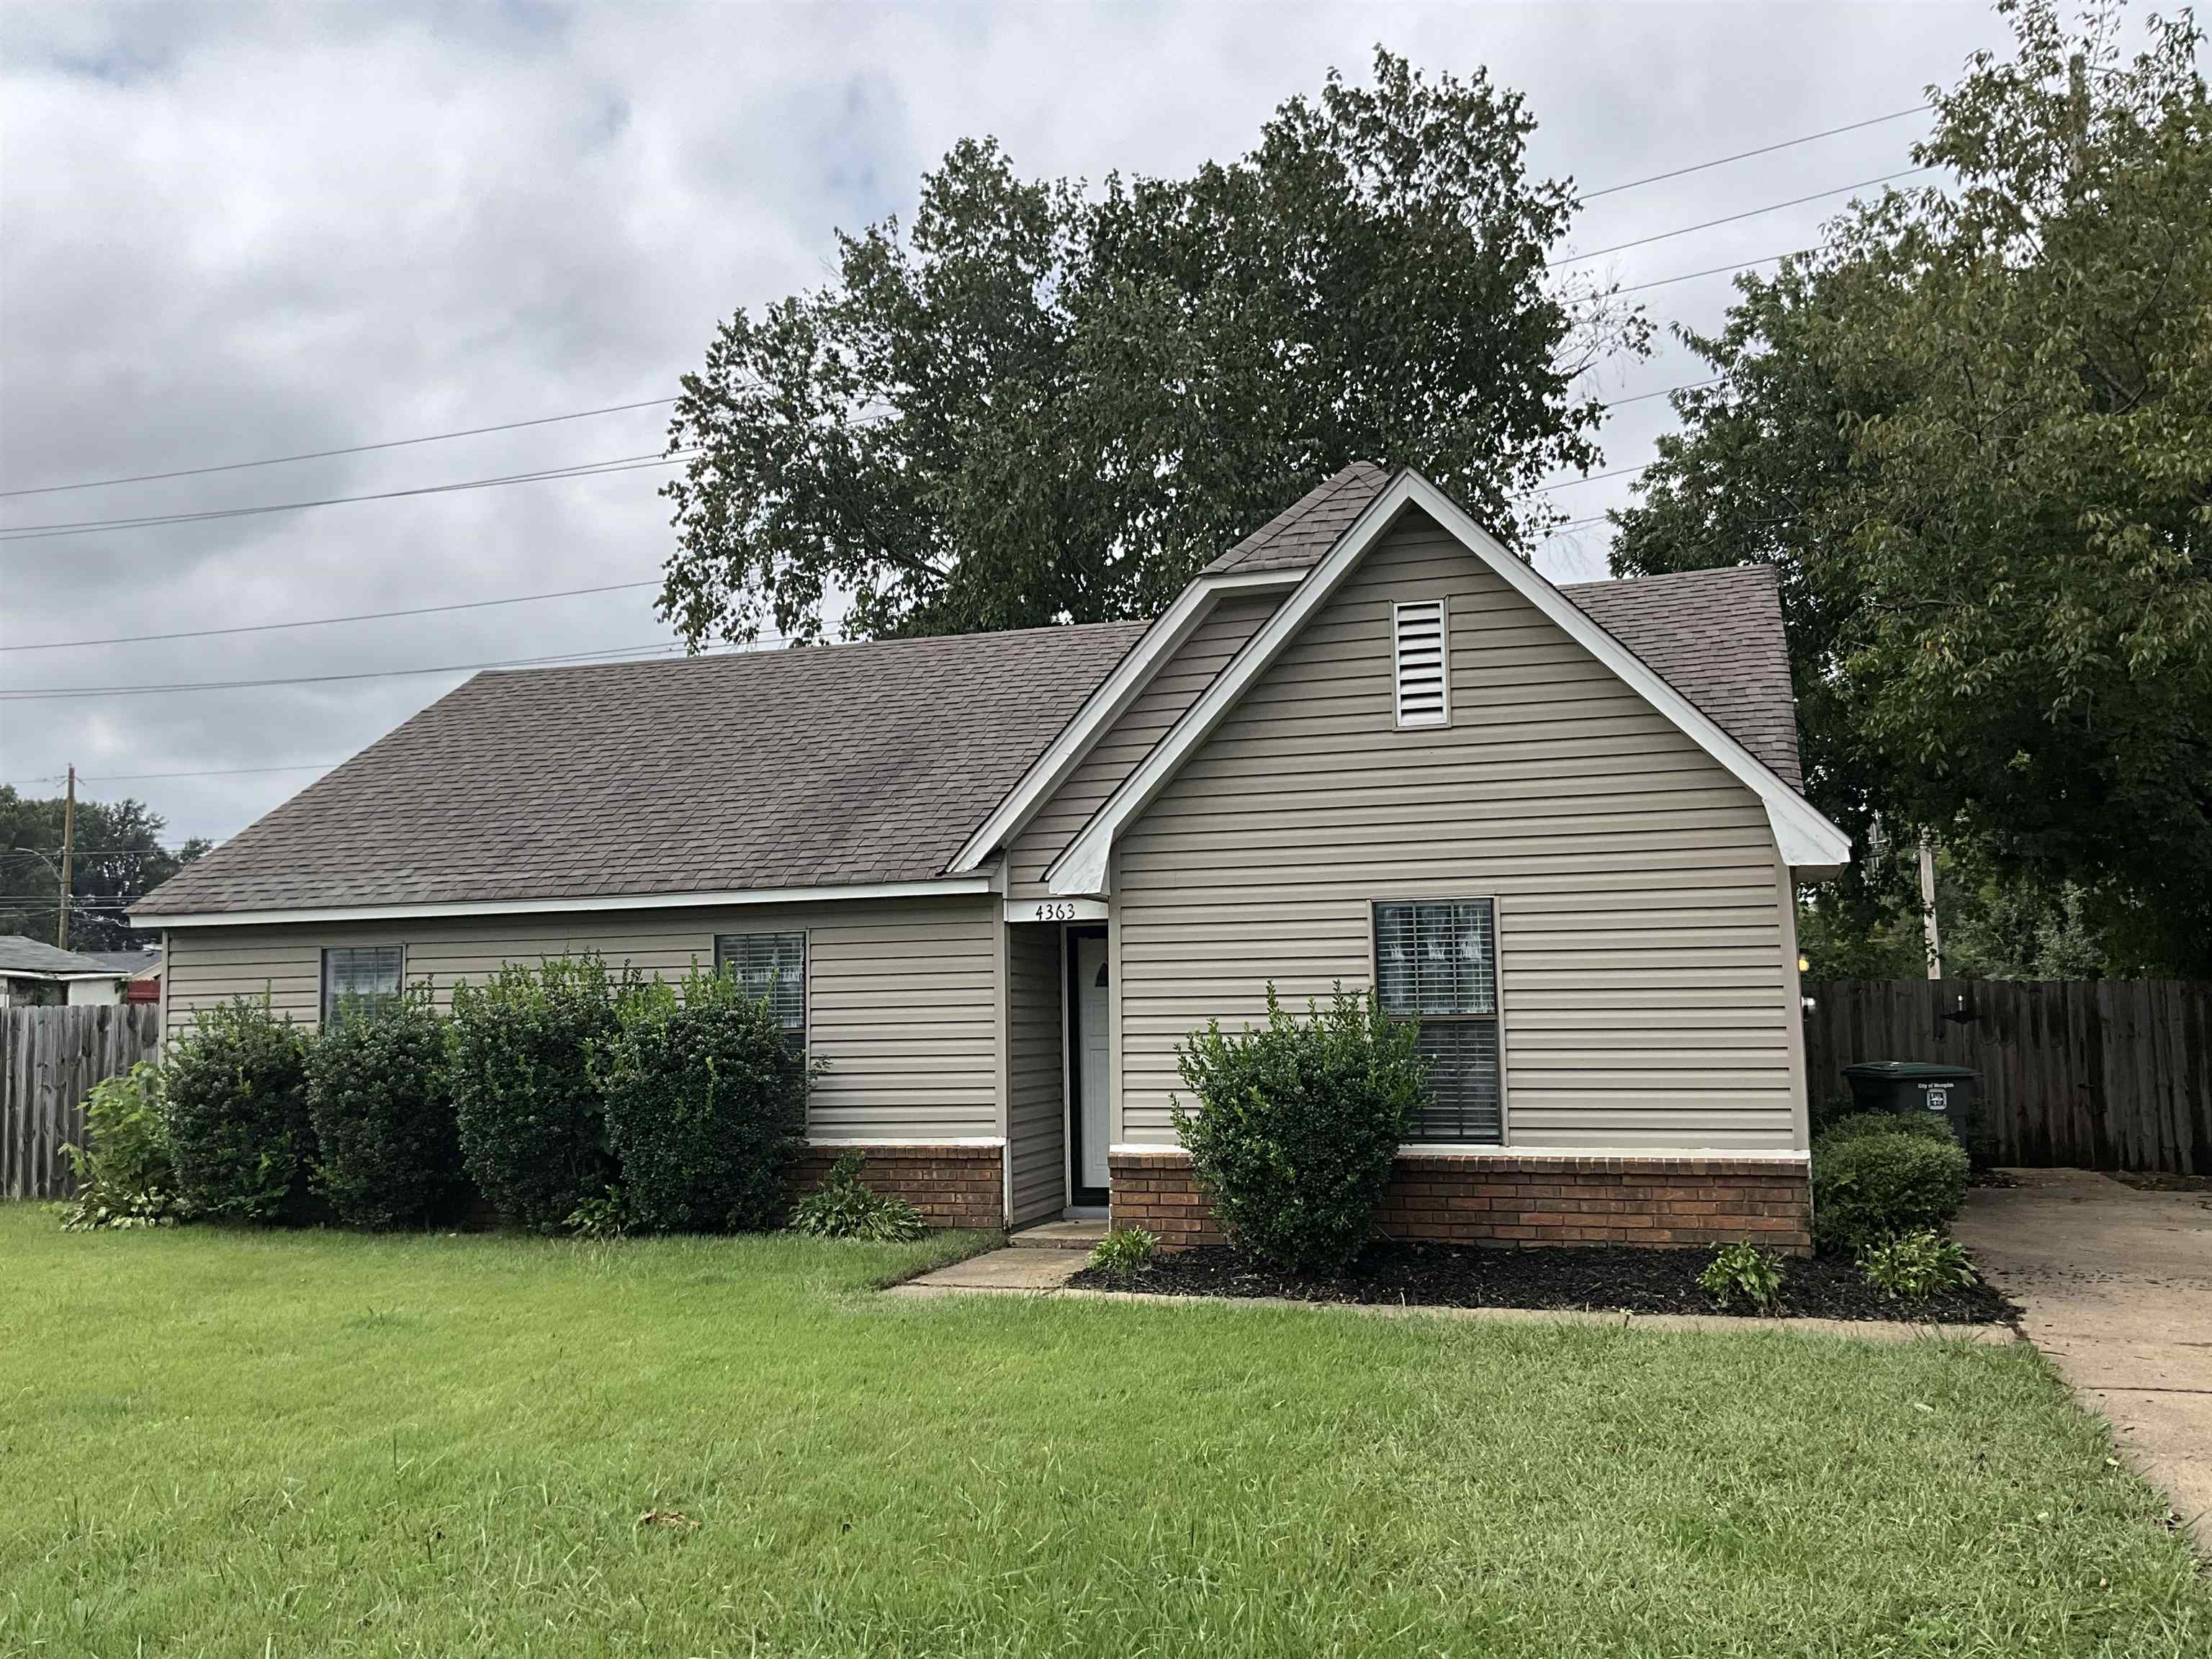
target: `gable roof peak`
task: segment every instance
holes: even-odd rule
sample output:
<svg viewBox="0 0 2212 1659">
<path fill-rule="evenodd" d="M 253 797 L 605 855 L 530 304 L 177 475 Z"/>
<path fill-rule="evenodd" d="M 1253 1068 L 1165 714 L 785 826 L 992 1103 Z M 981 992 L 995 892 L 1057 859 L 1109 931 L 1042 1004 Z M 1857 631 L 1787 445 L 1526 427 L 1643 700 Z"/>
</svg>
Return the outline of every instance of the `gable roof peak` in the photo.
<svg viewBox="0 0 2212 1659">
<path fill-rule="evenodd" d="M 1393 472 L 1376 462 L 1360 461 L 1351 464 L 1320 483 L 1207 565 L 1202 574 L 1211 575 L 1237 572 L 1305 568 L 1317 562 L 1391 481 Z"/>
</svg>

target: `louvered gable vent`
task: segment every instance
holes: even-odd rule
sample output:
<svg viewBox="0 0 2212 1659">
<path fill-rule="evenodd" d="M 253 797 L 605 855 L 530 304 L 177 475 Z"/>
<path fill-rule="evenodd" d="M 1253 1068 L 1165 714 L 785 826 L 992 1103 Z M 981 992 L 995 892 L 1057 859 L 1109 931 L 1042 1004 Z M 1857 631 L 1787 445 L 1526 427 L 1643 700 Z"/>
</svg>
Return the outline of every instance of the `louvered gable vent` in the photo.
<svg viewBox="0 0 2212 1659">
<path fill-rule="evenodd" d="M 1394 608 L 1395 711 L 1399 727 L 1447 725 L 1449 708 L 1445 604 L 1442 599 L 1398 604 Z"/>
</svg>

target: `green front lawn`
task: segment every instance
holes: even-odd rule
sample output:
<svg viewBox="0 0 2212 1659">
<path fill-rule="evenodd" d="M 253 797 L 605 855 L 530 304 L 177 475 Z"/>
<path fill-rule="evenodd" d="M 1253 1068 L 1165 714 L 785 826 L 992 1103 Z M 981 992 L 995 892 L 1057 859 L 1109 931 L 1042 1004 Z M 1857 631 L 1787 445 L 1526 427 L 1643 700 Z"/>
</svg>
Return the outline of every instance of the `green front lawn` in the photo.
<svg viewBox="0 0 2212 1659">
<path fill-rule="evenodd" d="M 870 1282 L 960 1246 L 849 1247 L 781 1239 L 583 1245 L 518 1238 L 185 1232 L 67 1237 L 40 1210 L 0 1206 L 0 1654 L 194 1655 L 425 1654 L 2202 1654 L 2212 1650 L 2212 1593 L 2142 1486 L 2031 1352 L 1756 1334 L 1729 1338 L 1382 1318 L 1344 1311 L 874 1296 Z"/>
</svg>

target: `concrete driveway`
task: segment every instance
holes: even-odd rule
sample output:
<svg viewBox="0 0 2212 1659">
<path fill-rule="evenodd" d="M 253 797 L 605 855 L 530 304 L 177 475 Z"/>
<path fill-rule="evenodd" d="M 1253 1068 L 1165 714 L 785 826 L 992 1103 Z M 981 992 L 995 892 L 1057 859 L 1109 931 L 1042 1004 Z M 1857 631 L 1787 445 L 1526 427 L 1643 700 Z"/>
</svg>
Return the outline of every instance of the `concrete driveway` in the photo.
<svg viewBox="0 0 2212 1659">
<path fill-rule="evenodd" d="M 2017 1188 L 1973 1189 L 1954 1230 L 1996 1285 L 2024 1307 L 2023 1330 L 2055 1363 L 2083 1403 L 2111 1420 L 2122 1449 L 2145 1474 L 2166 1491 L 2205 1554 L 2212 1555 L 2212 1192 L 2141 1192 L 2103 1176 L 2081 1170 L 2013 1170 Z"/>
</svg>

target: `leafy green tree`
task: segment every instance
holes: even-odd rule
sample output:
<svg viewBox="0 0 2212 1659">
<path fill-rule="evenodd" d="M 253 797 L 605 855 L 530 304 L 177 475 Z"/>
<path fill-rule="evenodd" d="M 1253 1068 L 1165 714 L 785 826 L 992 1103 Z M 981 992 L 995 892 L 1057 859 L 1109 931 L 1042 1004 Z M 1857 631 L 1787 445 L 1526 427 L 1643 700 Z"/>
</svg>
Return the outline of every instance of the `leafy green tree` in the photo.
<svg viewBox="0 0 2212 1659">
<path fill-rule="evenodd" d="M 123 908 L 206 852 L 211 843 L 194 838 L 173 852 L 160 844 L 165 820 L 133 798 L 106 803 L 79 798 L 76 810 L 72 860 L 70 939 L 72 949 L 128 950 L 157 941 L 131 929 Z M 52 943 L 58 920 L 56 901 L 65 802 L 62 796 L 43 799 L 25 796 L 10 786 L 0 785 L 0 933 L 19 933 Z"/>
<path fill-rule="evenodd" d="M 1559 516 L 1549 506 L 1516 506 L 1547 472 L 1597 462 L 1598 402 L 1571 390 L 1577 374 L 1609 351 L 1644 351 L 1648 326 L 1606 289 L 1544 270 L 1576 210 L 1571 185 L 1528 178 L 1524 149 L 1534 118 L 1484 76 L 1427 77 L 1380 51 L 1371 88 L 1329 76 L 1316 101 L 1296 96 L 1280 106 L 1250 155 L 1179 179 L 1109 177 L 1096 193 L 1071 180 L 1025 181 L 993 140 L 963 140 L 926 179 L 910 232 L 893 220 L 842 237 L 836 281 L 724 323 L 678 402 L 670 446 L 693 457 L 667 490 L 678 533 L 660 606 L 687 639 L 821 636 L 832 594 L 847 637 L 969 631 L 1154 614 L 1212 556 L 1311 484 L 1357 459 L 1416 465 L 1522 546 Z"/>
<path fill-rule="evenodd" d="M 1615 569 L 1632 574 L 1765 559 L 1780 567 L 1813 797 L 1868 845 L 1879 817 L 1905 843 L 1923 827 L 1960 846 L 2022 903 L 2071 902 L 2117 960 L 2182 972 L 2212 972 L 2212 119 L 2192 22 L 2151 21 L 2148 51 L 2124 58 L 2116 6 L 2069 34 L 2047 0 L 2004 5 L 2017 37 L 2013 56 L 1978 55 L 1956 89 L 1934 92 L 1936 132 L 1916 153 L 1950 181 L 1858 208 L 1832 227 L 1825 246 L 1765 280 L 1749 276 L 1723 331 L 1691 339 L 1720 372 L 1720 385 L 1677 398 L 1686 425 L 1644 477 L 1644 504 L 1621 515 Z M 1880 860 L 1867 880 L 1822 899 L 1832 923 L 1854 909 L 1869 928 L 1915 901 Z"/>
</svg>

